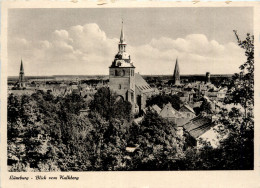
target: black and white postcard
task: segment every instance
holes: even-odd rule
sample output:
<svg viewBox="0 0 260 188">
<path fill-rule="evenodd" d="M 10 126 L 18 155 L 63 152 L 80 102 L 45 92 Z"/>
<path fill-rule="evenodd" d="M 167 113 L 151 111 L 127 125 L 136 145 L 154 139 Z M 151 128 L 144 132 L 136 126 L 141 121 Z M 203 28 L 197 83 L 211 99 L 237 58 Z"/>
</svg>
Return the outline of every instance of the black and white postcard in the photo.
<svg viewBox="0 0 260 188">
<path fill-rule="evenodd" d="M 130 2 L 120 3 L 91 3 L 17 2 L 9 3 L 5 2 L 2 8 L 2 28 L 1 121 L 1 174 L 3 187 L 139 187 L 259 187 L 259 132 L 257 106 L 259 99 L 255 58 L 259 58 L 259 3 L 229 3 L 225 2 L 197 3 Z"/>
</svg>

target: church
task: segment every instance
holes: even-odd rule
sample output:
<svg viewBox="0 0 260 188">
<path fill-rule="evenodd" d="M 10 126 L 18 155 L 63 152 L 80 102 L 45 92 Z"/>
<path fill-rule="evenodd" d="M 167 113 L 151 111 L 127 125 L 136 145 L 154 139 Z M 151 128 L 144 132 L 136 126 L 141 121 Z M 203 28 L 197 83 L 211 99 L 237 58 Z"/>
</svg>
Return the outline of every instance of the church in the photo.
<svg viewBox="0 0 260 188">
<path fill-rule="evenodd" d="M 26 84 L 25 79 L 24 72 L 23 63 L 21 59 L 20 69 L 19 76 L 18 84 L 17 82 L 19 88 L 25 88 L 26 86 L 25 82 Z"/>
<path fill-rule="evenodd" d="M 127 44 L 125 39 L 123 27 L 123 21 L 121 30 L 120 39 L 118 46 L 118 53 L 116 54 L 111 66 L 109 68 L 109 86 L 111 90 L 116 93 L 124 100 L 129 101 L 132 105 L 132 109 L 133 113 L 137 113 L 144 109 L 146 105 L 146 99 L 153 95 L 154 91 L 150 86 L 142 77 L 139 73 L 135 73 L 135 67 L 132 60 L 130 56 L 126 51 Z"/>
</svg>

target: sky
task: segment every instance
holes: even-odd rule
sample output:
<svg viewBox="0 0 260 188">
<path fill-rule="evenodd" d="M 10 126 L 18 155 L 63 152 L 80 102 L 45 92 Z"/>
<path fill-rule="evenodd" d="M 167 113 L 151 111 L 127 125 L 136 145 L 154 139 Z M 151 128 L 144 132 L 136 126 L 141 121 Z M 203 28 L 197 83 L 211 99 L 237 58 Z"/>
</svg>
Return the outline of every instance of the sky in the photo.
<svg viewBox="0 0 260 188">
<path fill-rule="evenodd" d="M 117 53 L 122 19 L 124 20 L 124 33 L 128 45 L 126 50 L 130 54 L 136 68 L 136 72 L 143 74 L 172 74 L 177 57 L 181 74 L 204 74 L 209 71 L 213 74 L 232 74 L 239 71 L 238 67 L 245 61 L 244 51 L 238 46 L 233 30 L 237 30 L 242 39 L 246 37 L 246 33 L 253 33 L 253 8 L 247 8 L 215 7 L 217 8 L 117 8 L 53 9 L 10 9 L 8 15 L 8 76 L 15 76 L 19 75 L 19 67 L 22 58 L 26 75 L 87 75 L 108 74 L 108 69 Z"/>
</svg>

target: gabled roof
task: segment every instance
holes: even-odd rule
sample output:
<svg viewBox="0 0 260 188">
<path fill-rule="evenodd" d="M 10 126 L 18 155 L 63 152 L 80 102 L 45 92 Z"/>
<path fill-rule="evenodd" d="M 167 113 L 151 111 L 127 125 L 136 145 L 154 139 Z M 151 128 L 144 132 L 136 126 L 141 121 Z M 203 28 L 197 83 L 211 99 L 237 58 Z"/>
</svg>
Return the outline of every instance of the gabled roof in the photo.
<svg viewBox="0 0 260 188">
<path fill-rule="evenodd" d="M 161 108 L 157 105 L 156 104 L 151 107 L 151 108 L 159 114 L 160 114 L 161 110 Z"/>
<path fill-rule="evenodd" d="M 192 84 L 190 83 L 188 83 L 188 84 L 183 87 L 185 88 L 192 88 Z"/>
<path fill-rule="evenodd" d="M 140 92 L 144 93 L 153 92 L 153 90 L 148 83 L 144 80 L 140 74 L 136 73 L 135 74 L 135 84 L 137 88 L 137 90 L 138 88 Z"/>
<path fill-rule="evenodd" d="M 189 105 L 183 105 L 180 109 L 180 111 L 184 111 L 186 109 L 191 112 L 195 114 L 194 109 L 193 111 L 193 107 L 192 109 Z"/>
<path fill-rule="evenodd" d="M 195 118 L 194 118 L 184 125 L 183 124 L 183 128 L 195 139 L 202 135 L 206 132 L 212 127 L 215 126 L 215 125 L 210 118 L 206 117 L 199 116 Z"/>
<path fill-rule="evenodd" d="M 168 104 L 164 106 L 160 113 L 160 116 L 164 118 L 181 118 L 183 115 L 172 107 L 171 103 L 168 103 Z"/>
</svg>

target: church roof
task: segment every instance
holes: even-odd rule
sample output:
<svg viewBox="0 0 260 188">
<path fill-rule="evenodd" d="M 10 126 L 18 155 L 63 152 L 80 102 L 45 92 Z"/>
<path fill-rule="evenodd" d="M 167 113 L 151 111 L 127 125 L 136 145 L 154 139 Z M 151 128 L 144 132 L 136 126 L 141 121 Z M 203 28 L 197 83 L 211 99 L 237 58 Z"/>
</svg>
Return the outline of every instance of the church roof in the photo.
<svg viewBox="0 0 260 188">
<path fill-rule="evenodd" d="M 135 84 L 138 89 L 143 93 L 153 92 L 153 90 L 150 86 L 143 78 L 140 74 L 136 73 L 135 74 Z"/>
</svg>

